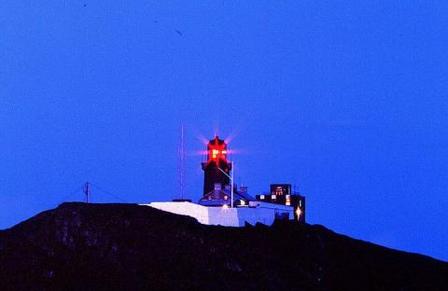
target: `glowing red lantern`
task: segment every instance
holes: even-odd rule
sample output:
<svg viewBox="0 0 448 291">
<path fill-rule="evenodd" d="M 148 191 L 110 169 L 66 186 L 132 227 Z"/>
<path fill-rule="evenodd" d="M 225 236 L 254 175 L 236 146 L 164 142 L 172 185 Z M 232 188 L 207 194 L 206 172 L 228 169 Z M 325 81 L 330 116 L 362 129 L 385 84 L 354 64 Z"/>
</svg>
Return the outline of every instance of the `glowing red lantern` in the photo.
<svg viewBox="0 0 448 291">
<path fill-rule="evenodd" d="M 210 141 L 207 147 L 208 155 L 208 162 L 213 161 L 217 162 L 220 160 L 227 161 L 227 144 L 222 140 L 220 140 L 217 136 L 212 140 Z"/>
</svg>

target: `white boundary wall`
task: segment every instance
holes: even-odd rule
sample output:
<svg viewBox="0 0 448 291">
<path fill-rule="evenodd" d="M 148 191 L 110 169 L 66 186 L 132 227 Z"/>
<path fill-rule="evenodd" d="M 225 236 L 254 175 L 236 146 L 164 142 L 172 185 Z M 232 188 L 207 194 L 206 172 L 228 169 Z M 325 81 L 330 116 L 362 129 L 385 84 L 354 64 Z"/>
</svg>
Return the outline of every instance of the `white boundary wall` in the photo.
<svg viewBox="0 0 448 291">
<path fill-rule="evenodd" d="M 194 218 L 200 223 L 208 225 L 220 225 L 225 226 L 240 227 L 244 226 L 246 222 L 252 225 L 259 223 L 270 225 L 274 222 L 276 214 L 281 213 L 287 214 L 290 220 L 294 219 L 293 207 L 257 201 L 251 201 L 247 207 L 237 207 L 233 208 L 221 207 L 208 207 L 189 202 L 154 202 L 147 204 L 140 204 L 145 206 L 149 206 L 157 209 L 176 214 L 189 216 Z"/>
</svg>

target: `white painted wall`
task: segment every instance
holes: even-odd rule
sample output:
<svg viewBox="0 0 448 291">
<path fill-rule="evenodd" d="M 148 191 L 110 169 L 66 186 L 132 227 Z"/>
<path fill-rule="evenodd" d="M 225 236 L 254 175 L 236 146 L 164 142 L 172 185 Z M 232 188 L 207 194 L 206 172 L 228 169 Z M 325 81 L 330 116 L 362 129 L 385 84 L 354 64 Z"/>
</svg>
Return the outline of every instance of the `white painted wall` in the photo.
<svg viewBox="0 0 448 291">
<path fill-rule="evenodd" d="M 207 207 L 197 204 L 189 202 L 153 202 L 149 204 L 142 204 L 144 205 L 168 212 L 181 215 L 185 215 L 193 217 L 203 224 L 209 224 L 209 215 Z"/>
<path fill-rule="evenodd" d="M 189 202 L 154 202 L 147 204 L 140 204 L 143 205 L 153 207 L 160 210 L 181 215 L 186 215 L 194 218 L 200 223 L 208 225 L 220 225 L 225 226 L 240 227 L 244 226 L 246 222 L 253 225 L 257 223 L 262 223 L 266 225 L 270 225 L 274 222 L 276 213 L 288 213 L 290 220 L 294 219 L 293 207 L 257 201 L 253 201 L 249 203 L 249 207 L 226 208 L 222 207 L 208 207 Z"/>
</svg>

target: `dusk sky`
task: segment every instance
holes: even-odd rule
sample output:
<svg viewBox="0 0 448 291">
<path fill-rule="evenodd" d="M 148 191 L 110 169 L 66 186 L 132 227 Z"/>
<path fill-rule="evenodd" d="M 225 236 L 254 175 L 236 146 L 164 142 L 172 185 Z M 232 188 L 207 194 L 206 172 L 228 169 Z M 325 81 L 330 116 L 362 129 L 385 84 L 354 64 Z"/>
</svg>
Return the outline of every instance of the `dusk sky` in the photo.
<svg viewBox="0 0 448 291">
<path fill-rule="evenodd" d="M 80 188 L 85 181 L 94 183 L 92 202 L 144 202 L 170 200 L 179 192 L 177 180 L 177 152 L 181 124 L 185 125 L 187 154 L 186 191 L 188 197 L 196 201 L 201 197 L 203 180 L 200 151 L 204 149 L 201 138 L 233 137 L 230 147 L 234 150 L 235 180 L 248 186 L 251 195 L 267 191 L 270 183 L 291 183 L 307 197 L 307 219 L 309 223 L 323 225 L 337 232 L 390 247 L 448 260 L 448 1 L 140 1 L 2 0 L 0 4 L 0 229 L 4 229 L 63 202 L 83 199 Z"/>
</svg>

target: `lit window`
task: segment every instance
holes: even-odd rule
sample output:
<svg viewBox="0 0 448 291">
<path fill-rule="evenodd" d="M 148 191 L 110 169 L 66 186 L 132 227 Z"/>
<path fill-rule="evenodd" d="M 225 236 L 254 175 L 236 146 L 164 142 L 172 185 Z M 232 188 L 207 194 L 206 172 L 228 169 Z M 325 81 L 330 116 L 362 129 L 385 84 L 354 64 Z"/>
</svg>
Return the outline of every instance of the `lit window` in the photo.
<svg viewBox="0 0 448 291">
<path fill-rule="evenodd" d="M 285 205 L 289 205 L 287 206 L 291 205 L 291 202 L 290 195 L 286 195 L 285 198 Z"/>
<path fill-rule="evenodd" d="M 297 207 L 296 211 L 297 219 L 300 220 L 302 213 L 302 209 L 301 211 L 300 207 Z"/>
<path fill-rule="evenodd" d="M 265 199 L 265 195 L 261 195 L 259 196 L 261 200 L 264 200 Z"/>
<path fill-rule="evenodd" d="M 240 204 L 242 205 L 246 205 L 246 202 L 244 200 L 240 200 Z"/>
<path fill-rule="evenodd" d="M 279 186 L 277 186 L 275 190 L 275 194 L 278 195 L 283 195 L 283 188 Z"/>
<path fill-rule="evenodd" d="M 228 196 L 226 194 L 224 197 L 224 200 L 227 200 L 228 198 Z"/>
<path fill-rule="evenodd" d="M 276 200 L 276 195 L 271 195 L 271 199 L 274 200 Z"/>
</svg>

